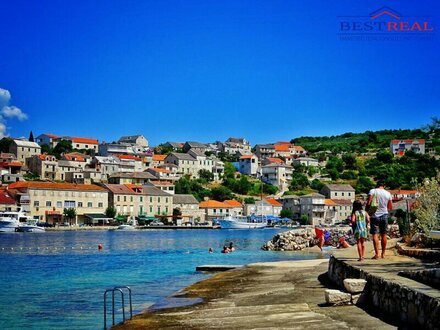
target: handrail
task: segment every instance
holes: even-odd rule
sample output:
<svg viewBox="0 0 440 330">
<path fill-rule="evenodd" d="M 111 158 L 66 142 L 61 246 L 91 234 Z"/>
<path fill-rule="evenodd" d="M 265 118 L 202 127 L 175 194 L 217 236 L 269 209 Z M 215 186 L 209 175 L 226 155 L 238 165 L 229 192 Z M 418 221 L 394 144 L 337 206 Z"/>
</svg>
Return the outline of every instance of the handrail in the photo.
<svg viewBox="0 0 440 330">
<path fill-rule="evenodd" d="M 112 325 L 115 325 L 115 291 L 120 292 L 121 296 L 121 300 L 122 310 L 123 322 L 121 323 L 124 323 L 126 319 L 125 316 L 125 301 L 123 289 L 127 289 L 129 294 L 130 314 L 130 320 L 132 317 L 132 304 L 131 289 L 127 286 L 118 286 L 111 289 L 109 289 L 105 290 L 104 295 L 104 330 L 107 329 L 107 293 L 111 292 L 112 294 Z"/>
</svg>

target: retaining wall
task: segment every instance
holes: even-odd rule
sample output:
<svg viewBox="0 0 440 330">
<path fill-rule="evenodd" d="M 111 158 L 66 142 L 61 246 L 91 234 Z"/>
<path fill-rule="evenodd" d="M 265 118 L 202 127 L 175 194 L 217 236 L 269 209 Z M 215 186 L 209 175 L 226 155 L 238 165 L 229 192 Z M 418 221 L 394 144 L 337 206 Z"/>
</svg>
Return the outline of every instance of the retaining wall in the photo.
<svg viewBox="0 0 440 330">
<path fill-rule="evenodd" d="M 358 278 L 365 279 L 367 283 L 365 290 L 365 298 L 366 303 L 371 305 L 385 314 L 392 315 L 404 323 L 428 329 L 440 329 L 440 299 L 429 295 L 392 281 L 390 281 L 375 275 L 369 274 L 362 270 L 332 256 L 329 263 L 329 269 L 328 273 L 331 280 L 343 288 L 343 280 L 346 278 Z"/>
</svg>

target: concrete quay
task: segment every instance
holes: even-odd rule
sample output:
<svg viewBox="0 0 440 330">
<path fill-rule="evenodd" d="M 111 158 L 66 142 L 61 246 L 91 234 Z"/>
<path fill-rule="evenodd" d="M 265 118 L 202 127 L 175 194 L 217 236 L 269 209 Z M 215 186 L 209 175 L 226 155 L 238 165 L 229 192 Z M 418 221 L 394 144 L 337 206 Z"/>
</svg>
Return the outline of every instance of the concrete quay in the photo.
<svg viewBox="0 0 440 330">
<path fill-rule="evenodd" d="M 435 264 L 399 255 L 394 248 L 389 250 L 386 259 L 358 261 L 355 246 L 348 249 L 334 251 L 330 261 L 326 259 L 261 263 L 251 264 L 241 268 L 218 273 L 206 280 L 193 284 L 172 298 L 203 298 L 202 303 L 189 306 L 155 310 L 150 309 L 123 324 L 113 327 L 117 329 L 303 329 L 361 329 L 365 328 L 386 329 L 410 329 L 415 325 L 406 319 L 401 319 L 399 313 L 392 313 L 376 307 L 367 300 L 367 305 L 328 306 L 325 301 L 325 288 L 342 289 L 331 281 L 330 277 L 335 278 L 337 282 L 346 275 L 359 278 L 366 278 L 368 282 L 366 290 L 370 290 L 378 283 L 396 283 L 391 290 L 385 290 L 388 304 L 402 298 L 398 288 L 415 292 L 422 291 L 432 299 L 432 304 L 439 303 L 440 291 L 398 275 L 400 270 L 421 270 L 435 266 Z M 439 324 L 426 323 L 418 328 L 437 329 Z M 420 314 L 424 320 L 435 319 L 435 315 Z M 367 243 L 367 256 L 373 255 L 371 243 Z M 373 294 L 367 292 L 367 298 L 375 299 Z"/>
</svg>

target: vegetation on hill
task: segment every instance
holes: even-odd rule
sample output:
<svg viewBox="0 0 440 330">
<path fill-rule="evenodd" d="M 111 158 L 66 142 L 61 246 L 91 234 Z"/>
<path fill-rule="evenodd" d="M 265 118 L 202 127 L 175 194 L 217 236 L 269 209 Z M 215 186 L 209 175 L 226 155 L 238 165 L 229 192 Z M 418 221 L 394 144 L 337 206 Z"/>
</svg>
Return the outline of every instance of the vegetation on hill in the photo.
<svg viewBox="0 0 440 330">
<path fill-rule="evenodd" d="M 343 152 L 354 153 L 365 153 L 369 151 L 376 151 L 382 149 L 389 148 L 391 139 L 425 139 L 429 142 L 428 146 L 436 151 L 437 154 L 440 153 L 440 119 L 434 116 L 431 123 L 419 129 L 401 129 L 373 131 L 368 131 L 361 133 L 356 133 L 348 132 L 340 135 L 315 137 L 307 136 L 292 139 L 291 142 L 304 148 L 309 152 L 313 153 L 329 151 L 334 154 L 345 153 Z"/>
</svg>

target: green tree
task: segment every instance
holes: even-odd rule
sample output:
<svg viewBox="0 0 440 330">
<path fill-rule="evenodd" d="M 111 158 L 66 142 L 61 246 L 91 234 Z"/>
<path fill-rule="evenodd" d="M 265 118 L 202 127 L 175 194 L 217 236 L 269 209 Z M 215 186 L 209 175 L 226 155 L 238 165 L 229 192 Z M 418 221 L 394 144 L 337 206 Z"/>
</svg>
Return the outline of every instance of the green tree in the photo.
<svg viewBox="0 0 440 330">
<path fill-rule="evenodd" d="M 315 190 L 320 191 L 324 185 L 324 183 L 323 183 L 319 180 L 317 179 L 315 179 L 311 181 L 310 187 Z"/>
<path fill-rule="evenodd" d="M 72 144 L 72 142 L 68 140 L 62 140 L 57 143 L 57 144 L 53 149 L 54 154 L 58 157 L 56 158 L 60 158 L 62 154 L 66 153 L 70 153 L 73 149 Z"/>
<path fill-rule="evenodd" d="M 386 151 L 379 151 L 376 155 L 376 159 L 381 162 L 384 163 L 390 163 L 392 162 L 394 157 L 391 153 L 392 152 Z"/>
<path fill-rule="evenodd" d="M 113 206 L 108 206 L 105 211 L 105 215 L 109 218 L 115 218 L 115 215 L 116 217 L 117 212 L 116 208 Z"/>
<path fill-rule="evenodd" d="M 74 219 L 76 216 L 77 215 L 76 210 L 75 208 L 64 208 L 63 211 L 63 216 L 68 219 L 69 225 L 71 225 L 72 219 Z"/>
<path fill-rule="evenodd" d="M 252 183 L 248 180 L 247 176 L 243 175 L 241 175 L 240 179 L 236 181 L 235 186 L 233 190 L 236 193 L 244 195 L 248 194 L 252 187 Z"/>
<path fill-rule="evenodd" d="M 346 169 L 352 170 L 356 169 L 356 158 L 354 154 L 344 154 L 342 157 L 343 162 Z"/>
<path fill-rule="evenodd" d="M 369 193 L 369 192 L 375 185 L 373 181 L 368 177 L 364 176 L 362 176 L 358 178 L 357 184 L 355 190 L 357 194 L 362 193 Z"/>
<path fill-rule="evenodd" d="M 202 179 L 208 181 L 206 182 L 210 182 L 214 180 L 214 174 L 210 171 L 205 169 L 201 169 L 200 171 L 199 169 L 199 177 Z"/>
<path fill-rule="evenodd" d="M 173 208 L 173 222 L 175 222 L 177 221 L 175 220 L 182 219 L 182 213 L 180 209 L 181 208 Z"/>
<path fill-rule="evenodd" d="M 224 167 L 224 178 L 229 179 L 227 178 L 234 179 L 235 177 L 235 172 L 237 171 L 233 164 L 229 162 L 225 162 Z"/>
<path fill-rule="evenodd" d="M 308 215 L 304 214 L 303 213 L 300 217 L 299 221 L 300 225 L 307 225 L 309 221 L 309 219 Z"/>
<path fill-rule="evenodd" d="M 413 211 L 420 223 L 422 230 L 426 233 L 433 229 L 440 229 L 440 171 L 436 177 L 429 179 L 425 179 L 423 183 L 419 185 L 418 190 L 420 194 L 416 201 Z"/>
<path fill-rule="evenodd" d="M 228 188 L 224 186 L 220 186 L 213 188 L 211 191 L 211 197 L 215 200 L 221 201 L 233 199 L 235 197 L 234 196 L 231 190 Z"/>
<path fill-rule="evenodd" d="M 251 197 L 248 197 L 244 198 L 244 203 L 247 204 L 255 204 L 256 201 L 255 198 Z"/>
<path fill-rule="evenodd" d="M 303 189 L 309 186 L 309 184 L 310 184 L 308 179 L 307 176 L 302 173 L 293 172 L 292 174 L 292 178 L 289 186 L 289 190 L 294 191 Z"/>
<path fill-rule="evenodd" d="M 10 147 L 13 141 L 14 140 L 8 137 L 3 137 L 0 141 L 0 152 L 9 153 Z"/>
<path fill-rule="evenodd" d="M 282 211 L 281 209 L 280 216 L 282 218 L 286 218 L 293 219 L 294 216 L 292 211 L 288 209 L 283 209 Z"/>
</svg>

